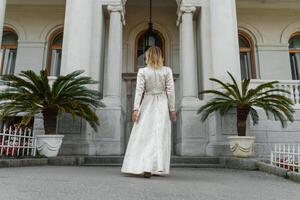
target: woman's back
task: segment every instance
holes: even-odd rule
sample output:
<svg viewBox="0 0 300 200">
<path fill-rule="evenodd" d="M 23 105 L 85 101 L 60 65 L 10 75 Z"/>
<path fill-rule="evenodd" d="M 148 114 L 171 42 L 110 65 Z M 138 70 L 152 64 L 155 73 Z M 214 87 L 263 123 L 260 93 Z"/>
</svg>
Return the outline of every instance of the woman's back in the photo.
<svg viewBox="0 0 300 200">
<path fill-rule="evenodd" d="M 164 67 L 155 68 L 147 66 L 147 67 L 139 69 L 137 77 L 136 91 L 135 98 L 134 106 L 134 110 L 139 110 L 139 109 L 143 94 L 148 95 L 162 94 L 166 94 L 168 99 L 168 103 L 170 111 L 175 111 L 175 100 L 174 85 L 173 74 L 171 68 L 162 66 Z"/>
<path fill-rule="evenodd" d="M 170 68 L 168 67 L 163 67 L 165 66 L 158 68 L 146 67 L 142 69 L 141 68 L 141 73 L 144 77 L 145 83 L 145 92 L 155 92 L 153 93 L 160 92 L 166 92 L 167 82 L 170 77 L 171 74 L 172 76 L 172 72 Z"/>
</svg>

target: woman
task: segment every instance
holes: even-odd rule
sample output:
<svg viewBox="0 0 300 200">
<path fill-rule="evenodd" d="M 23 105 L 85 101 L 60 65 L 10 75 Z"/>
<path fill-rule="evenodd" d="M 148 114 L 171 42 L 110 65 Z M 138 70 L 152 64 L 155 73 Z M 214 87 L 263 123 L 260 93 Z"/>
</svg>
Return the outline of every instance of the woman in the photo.
<svg viewBox="0 0 300 200">
<path fill-rule="evenodd" d="M 171 143 L 171 120 L 176 121 L 174 84 L 172 70 L 168 67 L 164 67 L 161 49 L 158 47 L 150 47 L 146 53 L 146 59 L 147 67 L 139 69 L 137 76 L 136 91 L 132 119 L 134 123 L 125 155 L 121 172 L 126 173 L 140 175 L 144 175 L 145 178 L 149 178 L 153 175 L 165 175 L 169 174 L 170 165 Z"/>
</svg>

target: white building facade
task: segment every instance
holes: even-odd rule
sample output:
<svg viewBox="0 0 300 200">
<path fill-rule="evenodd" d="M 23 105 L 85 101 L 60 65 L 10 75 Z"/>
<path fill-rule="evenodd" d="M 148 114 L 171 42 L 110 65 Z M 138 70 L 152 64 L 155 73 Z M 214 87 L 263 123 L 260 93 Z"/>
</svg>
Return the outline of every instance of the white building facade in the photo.
<svg viewBox="0 0 300 200">
<path fill-rule="evenodd" d="M 227 71 L 231 72 L 237 78 L 252 78 L 252 85 L 269 80 L 280 80 L 280 86 L 290 90 L 297 110 L 299 102 L 300 70 L 300 1 L 294 0 L 153 0 L 152 13 L 154 29 L 158 36 L 158 44 L 163 50 L 166 65 L 171 67 L 175 75 L 176 94 L 178 119 L 173 125 L 173 154 L 183 156 L 216 156 L 229 154 L 227 136 L 236 134 L 234 112 L 221 118 L 217 113 L 209 118 L 207 122 L 201 122 L 196 110 L 210 98 L 198 94 L 201 90 L 215 87 L 208 79 L 212 77 L 228 80 Z M 99 81 L 99 85 L 94 86 L 103 93 L 104 108 L 97 110 L 101 123 L 97 133 L 83 121 L 79 120 L 73 124 L 68 114 L 59 120 L 58 131 L 65 136 L 60 154 L 67 155 L 73 154 L 92 155 L 123 155 L 125 150 L 132 125 L 131 116 L 137 69 L 143 66 L 143 40 L 148 26 L 149 12 L 149 0 L 0 0 L 0 35 L 1 53 L 0 58 L 1 74 L 16 74 L 20 71 L 30 69 L 37 72 L 46 68 L 51 76 L 63 75 L 81 69 L 85 70 L 85 74 Z M 249 120 L 248 134 L 257 137 L 255 148 L 256 156 L 263 156 L 269 152 L 271 144 L 284 142 L 291 143 L 300 142 L 300 117 L 298 109 L 295 115 L 296 122 L 283 129 L 278 122 L 268 120 L 262 113 L 260 124 L 254 127 Z M 35 134 L 43 134 L 41 119 L 38 115 L 34 121 Z"/>
</svg>

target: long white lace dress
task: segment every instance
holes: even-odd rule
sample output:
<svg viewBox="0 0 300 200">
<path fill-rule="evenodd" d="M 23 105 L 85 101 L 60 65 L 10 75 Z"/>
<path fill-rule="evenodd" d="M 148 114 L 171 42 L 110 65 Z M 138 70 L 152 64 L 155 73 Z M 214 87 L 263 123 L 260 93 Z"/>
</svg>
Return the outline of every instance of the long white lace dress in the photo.
<svg viewBox="0 0 300 200">
<path fill-rule="evenodd" d="M 134 123 L 129 140 L 122 167 L 121 172 L 132 174 L 142 174 L 145 172 L 151 172 L 152 174 L 163 175 L 169 174 L 170 168 L 171 144 L 171 124 L 169 112 L 171 111 L 175 111 L 175 96 L 173 74 L 171 68 L 167 67 L 163 67 L 156 69 L 147 66 L 147 67 L 139 69 L 137 77 L 136 90 L 134 105 L 134 110 L 138 110 L 139 113 L 137 122 Z"/>
</svg>

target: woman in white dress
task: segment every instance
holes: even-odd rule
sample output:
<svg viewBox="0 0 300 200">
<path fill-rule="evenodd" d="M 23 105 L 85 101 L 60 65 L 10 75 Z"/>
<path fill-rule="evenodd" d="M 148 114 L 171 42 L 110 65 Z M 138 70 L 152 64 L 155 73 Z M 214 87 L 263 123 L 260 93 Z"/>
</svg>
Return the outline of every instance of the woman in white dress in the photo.
<svg viewBox="0 0 300 200">
<path fill-rule="evenodd" d="M 134 123 L 125 155 L 121 172 L 131 174 L 142 175 L 146 178 L 150 178 L 153 175 L 168 175 L 170 170 L 171 142 L 171 120 L 176 122 L 175 101 L 175 96 L 173 74 L 171 68 L 163 66 L 163 61 L 161 49 L 158 47 L 150 47 L 146 53 L 146 59 L 147 67 L 139 69 L 137 76 L 136 91 L 134 103 L 134 107 L 132 115 L 132 119 Z"/>
</svg>

